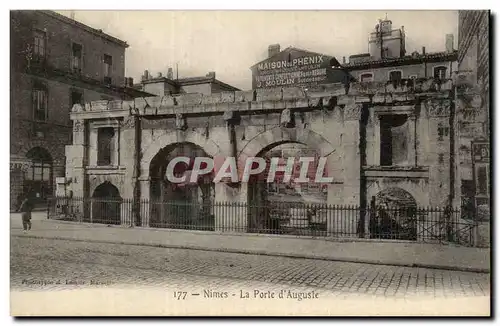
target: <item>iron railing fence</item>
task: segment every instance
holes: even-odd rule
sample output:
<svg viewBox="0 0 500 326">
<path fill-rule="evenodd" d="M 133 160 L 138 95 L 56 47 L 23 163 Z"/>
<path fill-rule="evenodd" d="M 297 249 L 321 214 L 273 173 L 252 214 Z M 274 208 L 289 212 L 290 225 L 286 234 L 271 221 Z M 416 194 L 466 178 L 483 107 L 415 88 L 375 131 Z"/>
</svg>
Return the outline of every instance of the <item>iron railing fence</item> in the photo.
<svg viewBox="0 0 500 326">
<path fill-rule="evenodd" d="M 474 220 L 473 216 L 465 217 L 460 209 L 448 207 L 442 208 L 423 208 L 415 207 L 399 208 L 363 207 L 346 205 L 306 204 L 299 202 L 267 202 L 258 204 L 227 202 L 159 201 L 144 199 L 139 200 L 110 198 L 55 197 L 48 200 L 48 218 L 62 220 L 110 225 L 135 226 L 158 228 L 199 230 L 225 232 L 240 232 L 336 238 L 361 238 L 416 241 L 421 242 L 453 243 L 466 246 L 473 246 L 478 223 Z"/>
</svg>

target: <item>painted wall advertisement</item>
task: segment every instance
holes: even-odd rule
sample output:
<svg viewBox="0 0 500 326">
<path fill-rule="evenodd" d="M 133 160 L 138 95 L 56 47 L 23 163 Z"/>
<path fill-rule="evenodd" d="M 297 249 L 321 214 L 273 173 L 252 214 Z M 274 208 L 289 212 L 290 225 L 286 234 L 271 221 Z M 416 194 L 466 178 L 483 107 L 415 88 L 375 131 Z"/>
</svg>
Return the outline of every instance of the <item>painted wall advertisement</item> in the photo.
<svg viewBox="0 0 500 326">
<path fill-rule="evenodd" d="M 343 71 L 332 68 L 333 62 L 337 63 L 333 57 L 315 53 L 302 51 L 285 50 L 267 60 L 263 61 L 257 64 L 252 67 L 253 81 L 253 88 L 263 88 L 284 87 L 303 86 L 314 85 L 326 83 L 344 82 L 345 74 Z"/>
</svg>

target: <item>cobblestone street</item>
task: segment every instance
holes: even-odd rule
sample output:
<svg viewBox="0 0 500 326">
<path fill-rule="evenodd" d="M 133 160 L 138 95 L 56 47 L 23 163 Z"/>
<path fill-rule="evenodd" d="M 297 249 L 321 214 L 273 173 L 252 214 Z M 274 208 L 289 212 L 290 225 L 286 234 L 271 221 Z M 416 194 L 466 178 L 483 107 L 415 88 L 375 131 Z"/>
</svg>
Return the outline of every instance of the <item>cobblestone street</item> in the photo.
<svg viewBox="0 0 500 326">
<path fill-rule="evenodd" d="M 115 287 L 142 286 L 164 287 L 176 291 L 198 290 L 210 286 L 224 289 L 228 291 L 244 286 L 253 287 L 258 284 L 267 288 L 272 287 L 277 288 L 292 287 L 327 292 L 333 295 L 374 295 L 380 297 L 403 297 L 426 296 L 440 297 L 489 296 L 489 274 L 474 273 L 390 266 L 264 256 L 192 250 L 159 248 L 140 246 L 26 238 L 13 236 L 11 242 L 11 287 L 17 291 L 65 289 L 79 287 L 88 287 L 91 280 L 100 283 L 92 286 L 111 286 Z"/>
</svg>

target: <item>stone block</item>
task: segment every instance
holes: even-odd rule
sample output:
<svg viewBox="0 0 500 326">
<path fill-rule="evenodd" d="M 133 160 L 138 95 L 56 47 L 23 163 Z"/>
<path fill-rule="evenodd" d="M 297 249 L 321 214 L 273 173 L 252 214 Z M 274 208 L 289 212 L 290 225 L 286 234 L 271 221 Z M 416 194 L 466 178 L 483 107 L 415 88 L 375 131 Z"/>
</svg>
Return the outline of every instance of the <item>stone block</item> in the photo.
<svg viewBox="0 0 500 326">
<path fill-rule="evenodd" d="M 254 101 L 254 91 L 252 90 L 248 91 L 236 91 L 235 94 L 235 102 L 250 102 Z"/>
<path fill-rule="evenodd" d="M 151 107 L 149 106 L 145 108 L 143 113 L 141 114 L 146 115 L 156 115 L 158 110 L 158 107 Z"/>
<path fill-rule="evenodd" d="M 372 98 L 372 102 L 375 103 L 385 103 L 385 94 L 383 93 L 379 93 L 375 94 Z"/>
<path fill-rule="evenodd" d="M 281 88 L 272 88 L 270 89 L 257 89 L 256 92 L 256 100 L 259 101 L 278 101 L 282 100 L 283 96 Z"/>
<path fill-rule="evenodd" d="M 205 95 L 202 97 L 201 104 L 212 104 L 221 103 L 221 93 L 214 93 L 216 94 Z"/>
<path fill-rule="evenodd" d="M 308 101 L 308 107 L 316 108 L 321 106 L 322 102 L 322 98 L 318 97 L 316 98 L 309 98 Z"/>
<path fill-rule="evenodd" d="M 144 113 L 144 109 L 148 106 L 148 104 L 145 98 L 139 97 L 134 99 L 135 108 L 138 112 L 142 114 Z"/>
<path fill-rule="evenodd" d="M 302 99 L 306 97 L 306 95 L 302 88 L 298 87 L 287 87 L 282 89 L 283 99 L 284 100 L 298 99 Z"/>
<path fill-rule="evenodd" d="M 90 110 L 86 110 L 89 111 L 107 111 L 108 109 L 108 100 L 100 100 L 98 101 L 92 101 L 90 104 Z"/>
<path fill-rule="evenodd" d="M 235 102 L 235 92 L 225 91 L 227 92 L 222 92 L 220 93 L 221 99 L 221 103 L 231 103 Z"/>
<path fill-rule="evenodd" d="M 191 94 L 186 94 L 175 97 L 178 106 L 198 105 L 202 103 L 203 94 L 195 93 Z"/>
<path fill-rule="evenodd" d="M 133 100 L 129 101 L 122 101 L 122 109 L 125 110 L 131 111 L 132 110 L 135 108 L 135 104 Z"/>
<path fill-rule="evenodd" d="M 172 107 L 176 105 L 175 99 L 173 97 L 169 96 L 163 96 L 161 100 L 160 106 L 161 108 L 168 107 Z"/>
<path fill-rule="evenodd" d="M 154 96 L 156 97 L 149 97 L 145 98 L 146 101 L 149 107 L 156 108 L 160 107 L 162 99 L 162 97 L 158 96 Z"/>
<path fill-rule="evenodd" d="M 341 83 L 333 83 L 331 84 L 327 84 L 314 86 L 307 88 L 306 93 L 307 97 L 315 97 L 336 96 L 346 95 L 345 86 Z"/>
</svg>

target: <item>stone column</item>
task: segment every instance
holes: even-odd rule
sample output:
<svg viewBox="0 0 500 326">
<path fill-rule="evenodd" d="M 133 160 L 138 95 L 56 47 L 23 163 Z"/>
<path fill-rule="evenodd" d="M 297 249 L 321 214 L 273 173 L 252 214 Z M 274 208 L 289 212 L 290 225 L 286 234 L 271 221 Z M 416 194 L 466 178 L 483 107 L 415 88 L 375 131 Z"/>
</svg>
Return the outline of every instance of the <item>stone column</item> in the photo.
<svg viewBox="0 0 500 326">
<path fill-rule="evenodd" d="M 93 127 L 90 131 L 88 148 L 89 152 L 89 165 L 92 166 L 97 166 L 97 154 L 98 134 L 98 129 L 94 128 Z"/>
<path fill-rule="evenodd" d="M 413 166 L 417 166 L 417 161 L 416 142 L 417 138 L 416 131 L 417 130 L 416 125 L 417 121 L 416 116 L 415 114 L 410 114 L 408 118 L 409 128 L 408 127 L 409 133 L 409 138 L 408 145 L 409 143 L 408 154 L 408 165 Z"/>
<path fill-rule="evenodd" d="M 140 205 L 141 225 L 144 227 L 149 227 L 150 213 L 150 182 L 149 177 L 143 177 L 139 179 L 140 185 L 140 194 L 141 192 Z"/>
<path fill-rule="evenodd" d="M 380 160 L 381 152 L 380 154 L 381 146 L 381 140 L 380 119 L 380 115 L 376 113 L 374 113 L 373 125 L 374 133 L 373 149 L 374 161 L 373 160 L 374 165 L 379 166 L 380 166 L 381 162 Z"/>
<path fill-rule="evenodd" d="M 120 137 L 120 128 L 121 127 L 117 126 L 114 127 L 114 131 L 113 143 L 112 154 L 113 152 L 111 164 L 114 166 L 119 166 L 120 164 Z"/>
<path fill-rule="evenodd" d="M 222 232 L 246 232 L 248 223 L 247 219 L 246 186 L 240 185 L 240 187 L 245 188 L 243 192 L 241 189 L 232 187 L 223 183 L 215 183 L 215 205 L 214 209 L 215 221 L 215 231 Z"/>
<path fill-rule="evenodd" d="M 360 141 L 359 137 L 361 112 L 362 105 L 350 101 L 344 108 L 344 127 L 341 148 L 343 155 L 343 162 L 342 162 L 344 181 L 342 196 L 343 201 L 342 205 L 353 205 L 358 208 L 360 204 L 361 186 L 360 180 L 361 174 L 360 168 L 361 161 L 359 147 Z M 359 217 L 359 210 L 355 208 L 354 209 L 346 210 L 337 215 L 343 216 L 341 221 L 328 218 L 327 228 L 331 232 L 356 233 Z"/>
</svg>

